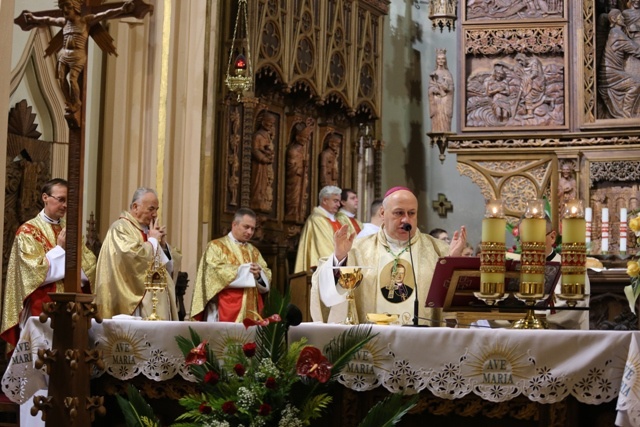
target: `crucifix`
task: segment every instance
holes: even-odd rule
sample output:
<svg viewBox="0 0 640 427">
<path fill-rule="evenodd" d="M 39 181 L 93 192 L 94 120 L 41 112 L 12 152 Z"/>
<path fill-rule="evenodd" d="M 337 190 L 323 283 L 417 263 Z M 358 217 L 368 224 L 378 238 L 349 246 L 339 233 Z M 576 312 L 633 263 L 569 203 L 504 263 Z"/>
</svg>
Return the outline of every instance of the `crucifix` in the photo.
<svg viewBox="0 0 640 427">
<path fill-rule="evenodd" d="M 113 40 L 101 23 L 109 19 L 127 17 L 143 18 L 148 13 L 153 11 L 153 7 L 142 0 L 129 0 L 125 2 L 102 4 L 103 0 L 58 0 L 58 9 L 35 12 L 23 11 L 14 21 L 22 30 L 29 31 L 37 27 L 57 26 L 62 28 L 52 39 L 44 55 L 57 54 L 57 78 L 63 93 L 66 106 L 65 118 L 69 127 L 67 216 L 66 233 L 64 293 L 50 295 L 53 302 L 44 304 L 40 320 L 51 317 L 51 326 L 54 330 L 52 348 L 39 352 L 37 364 L 45 365 L 50 376 L 48 397 L 39 396 L 35 399 L 32 414 L 42 411 L 42 418 L 48 426 L 77 425 L 90 425 L 96 412 L 104 415 L 103 397 L 90 397 L 89 378 L 92 364 L 100 365 L 102 361 L 100 352 L 88 349 L 88 330 L 91 324 L 91 317 L 99 318 L 92 295 L 81 294 L 81 258 L 83 241 L 82 236 L 82 211 L 84 187 L 86 66 L 88 51 L 88 38 L 92 38 L 102 50 L 110 54 L 116 53 Z"/>
</svg>

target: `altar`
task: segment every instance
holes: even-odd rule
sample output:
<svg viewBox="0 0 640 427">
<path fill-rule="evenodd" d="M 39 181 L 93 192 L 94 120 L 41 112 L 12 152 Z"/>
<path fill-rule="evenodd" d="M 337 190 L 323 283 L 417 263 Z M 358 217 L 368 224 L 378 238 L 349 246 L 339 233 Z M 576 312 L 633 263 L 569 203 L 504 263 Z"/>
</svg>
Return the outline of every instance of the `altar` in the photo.
<svg viewBox="0 0 640 427">
<path fill-rule="evenodd" d="M 570 398 L 587 405 L 603 405 L 615 402 L 617 411 L 616 426 L 640 426 L 640 332 L 426 328 L 383 326 L 372 325 L 375 337 L 358 355 L 340 376 L 339 381 L 345 391 L 362 396 L 368 392 L 416 394 L 429 394 L 443 401 L 462 402 L 471 397 L 487 402 L 499 403 L 520 400 L 542 404 L 556 404 Z M 148 322 L 133 320 L 106 320 L 101 324 L 94 323 L 90 330 L 90 346 L 102 350 L 105 364 L 104 371 L 94 371 L 93 377 L 111 377 L 125 381 L 141 377 L 157 382 L 194 379 L 184 365 L 184 359 L 175 341 L 175 335 L 188 336 L 190 326 L 220 354 L 230 341 L 245 342 L 253 340 L 254 328 L 245 329 L 241 324 L 184 322 Z M 21 403 L 30 399 L 34 392 L 46 385 L 46 373 L 34 367 L 38 349 L 50 347 L 51 327 L 33 318 L 28 321 L 2 381 L 3 392 L 14 402 Z M 348 326 L 313 323 L 304 323 L 289 330 L 289 342 L 307 338 L 308 344 L 322 348 Z"/>
</svg>

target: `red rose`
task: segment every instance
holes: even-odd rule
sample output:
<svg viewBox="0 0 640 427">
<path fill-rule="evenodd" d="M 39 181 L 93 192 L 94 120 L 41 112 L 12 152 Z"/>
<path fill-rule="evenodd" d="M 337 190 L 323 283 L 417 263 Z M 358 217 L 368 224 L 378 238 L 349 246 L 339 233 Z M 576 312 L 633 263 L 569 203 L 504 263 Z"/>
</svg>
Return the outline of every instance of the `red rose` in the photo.
<svg viewBox="0 0 640 427">
<path fill-rule="evenodd" d="M 246 357 L 252 357 L 255 355 L 256 351 L 256 344 L 254 343 L 247 343 L 243 345 L 243 351 Z"/>
<path fill-rule="evenodd" d="M 512 235 L 517 238 L 519 235 L 519 227 L 514 227 L 512 230 Z"/>
<path fill-rule="evenodd" d="M 237 364 L 234 366 L 234 370 L 236 374 L 240 377 L 243 377 L 245 373 L 245 369 L 243 365 L 241 364 Z"/>
<path fill-rule="evenodd" d="M 237 409 L 234 402 L 232 401 L 228 401 L 222 404 L 222 411 L 228 415 L 232 415 L 236 413 Z"/>
<path fill-rule="evenodd" d="M 210 407 L 207 402 L 202 402 L 199 407 L 199 412 L 203 414 L 210 414 L 212 411 L 211 405 Z"/>
<path fill-rule="evenodd" d="M 320 350 L 311 346 L 306 346 L 301 352 L 296 365 L 297 374 L 311 378 L 316 378 L 320 383 L 325 383 L 330 379 L 332 366 L 326 357 L 322 354 Z"/>
<path fill-rule="evenodd" d="M 265 383 L 265 387 L 268 389 L 275 389 L 277 385 L 274 377 L 268 377 Z"/>
<path fill-rule="evenodd" d="M 266 403 L 262 403 L 260 407 L 258 413 L 258 415 L 263 416 L 268 416 L 271 412 L 272 409 L 270 405 Z"/>
<path fill-rule="evenodd" d="M 212 371 L 209 371 L 205 374 L 204 379 L 204 383 L 213 385 L 217 384 L 219 380 L 219 376 L 216 372 Z"/>
</svg>

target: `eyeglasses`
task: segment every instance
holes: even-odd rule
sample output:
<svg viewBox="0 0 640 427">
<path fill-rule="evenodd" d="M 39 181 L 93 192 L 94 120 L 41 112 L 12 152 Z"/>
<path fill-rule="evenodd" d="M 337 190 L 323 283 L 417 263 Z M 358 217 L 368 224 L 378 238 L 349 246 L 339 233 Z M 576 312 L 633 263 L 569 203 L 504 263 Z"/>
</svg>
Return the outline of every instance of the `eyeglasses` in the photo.
<svg viewBox="0 0 640 427">
<path fill-rule="evenodd" d="M 50 197 L 58 201 L 59 203 L 64 204 L 68 201 L 66 200 L 68 199 L 64 198 L 51 195 L 48 195 L 48 197 Z"/>
</svg>

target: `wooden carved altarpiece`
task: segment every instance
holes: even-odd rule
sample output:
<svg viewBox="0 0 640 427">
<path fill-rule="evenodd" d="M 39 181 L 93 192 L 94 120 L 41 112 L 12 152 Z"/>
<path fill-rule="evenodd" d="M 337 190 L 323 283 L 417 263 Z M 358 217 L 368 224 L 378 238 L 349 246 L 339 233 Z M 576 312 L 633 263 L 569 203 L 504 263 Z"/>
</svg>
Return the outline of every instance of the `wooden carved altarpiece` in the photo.
<svg viewBox="0 0 640 427">
<path fill-rule="evenodd" d="M 459 51 L 458 100 L 459 132 L 449 137 L 448 149 L 458 155 L 458 170 L 478 185 L 485 198 L 503 198 L 509 221 L 515 221 L 523 212 L 526 200 L 547 195 L 554 211 L 559 213 L 566 198 L 577 196 L 594 208 L 594 215 L 606 204 L 614 214 L 611 223 L 612 237 L 610 250 L 618 250 L 618 214 L 620 206 L 633 210 L 637 202 L 638 175 L 634 172 L 640 157 L 637 150 L 640 146 L 640 113 L 635 106 L 640 99 L 632 88 L 640 78 L 640 68 L 636 69 L 634 55 L 640 54 L 632 24 L 640 15 L 640 10 L 625 2 L 586 0 L 571 2 L 564 0 L 461 2 L 461 33 Z M 597 254 L 600 236 L 599 214 L 594 220 L 593 247 Z M 628 82 L 631 89 L 621 87 L 620 82 Z M 623 65 L 618 69 L 615 65 L 618 58 Z M 616 6 L 623 10 L 617 19 Z M 554 215 L 554 224 L 558 225 L 559 215 Z"/>
<path fill-rule="evenodd" d="M 9 258 L 16 230 L 20 225 L 36 216 L 43 206 L 40 190 L 45 182 L 51 179 L 51 161 L 52 143 L 40 140 L 41 133 L 37 131 L 36 114 L 32 113 L 32 107 L 28 105 L 26 100 L 21 100 L 9 112 L 5 197 L 3 242 L 3 273 L 2 282 L 4 283 Z"/>
<path fill-rule="evenodd" d="M 273 283 L 283 291 L 288 273 L 287 261 L 294 258 L 300 231 L 312 207 L 316 205 L 318 191 L 329 179 L 331 184 L 358 189 L 361 202 L 361 213 L 380 192 L 381 143 L 377 139 L 381 129 L 376 123 L 381 113 L 382 39 L 383 16 L 388 13 L 388 0 L 330 0 L 321 2 L 310 0 L 248 0 L 248 11 L 251 48 L 255 81 L 254 91 L 239 98 L 228 93 L 219 111 L 223 117 L 216 162 L 218 172 L 214 184 L 214 194 L 220 195 L 213 217 L 213 238 L 229 231 L 233 213 L 240 207 L 250 207 L 259 215 L 254 239 L 274 272 Z M 231 23 L 236 12 L 232 1 L 225 6 L 226 22 Z M 364 125 L 373 137 L 363 138 L 360 131 Z M 228 39 L 225 50 L 230 44 L 233 27 L 229 26 L 226 32 Z"/>
</svg>

